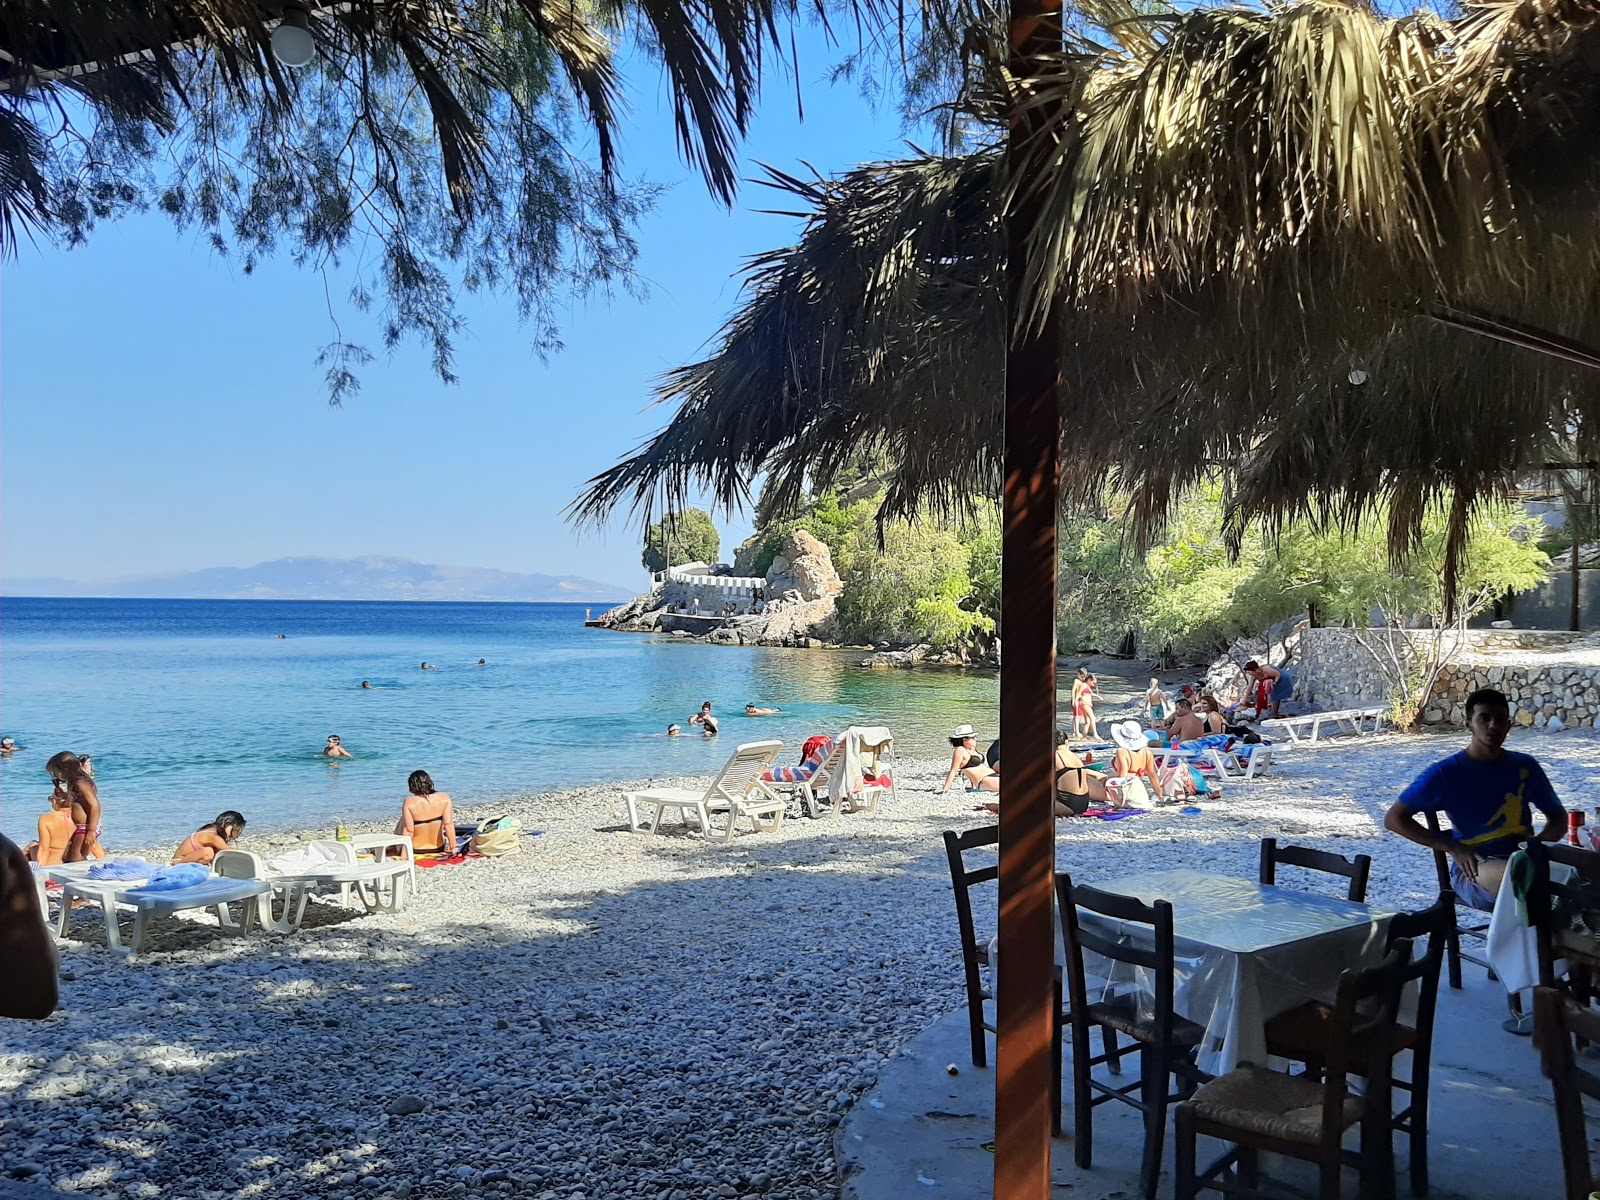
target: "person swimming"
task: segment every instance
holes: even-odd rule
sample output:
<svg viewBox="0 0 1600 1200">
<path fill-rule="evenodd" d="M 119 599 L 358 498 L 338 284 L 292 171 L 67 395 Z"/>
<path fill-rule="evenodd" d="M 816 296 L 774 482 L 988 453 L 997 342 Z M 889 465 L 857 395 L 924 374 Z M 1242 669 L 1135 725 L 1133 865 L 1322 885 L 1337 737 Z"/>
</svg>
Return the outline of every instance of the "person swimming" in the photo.
<svg viewBox="0 0 1600 1200">
<path fill-rule="evenodd" d="M 477 667 L 485 667 L 487 664 L 485 658 L 480 658 L 477 662 Z"/>
<path fill-rule="evenodd" d="M 241 835 L 247 823 L 245 818 L 238 811 L 228 810 L 219 814 L 214 821 L 202 827 L 182 842 L 171 860 L 172 866 L 193 863 L 210 866 L 219 852 L 231 848 L 231 844 Z"/>
<path fill-rule="evenodd" d="M 754 717 L 757 716 L 768 716 L 781 714 L 782 710 L 778 708 L 759 708 L 752 702 L 745 705 L 745 715 Z"/>
<path fill-rule="evenodd" d="M 354 756 L 342 746 L 340 735 L 329 735 L 324 749 L 319 756 L 331 759 L 348 759 L 354 761 Z"/>
<path fill-rule="evenodd" d="M 439 669 L 423 660 L 420 665 L 419 669 L 424 670 L 434 670 Z"/>
<path fill-rule="evenodd" d="M 0 738 L 0 757 L 11 757 L 18 749 L 13 738 L 9 737 Z"/>
<path fill-rule="evenodd" d="M 360 686 L 362 690 L 374 690 L 372 685 L 369 681 L 363 680 Z"/>
<path fill-rule="evenodd" d="M 672 723 L 667 728 L 665 735 L 671 738 L 680 737 L 682 732 L 680 724 Z"/>
</svg>

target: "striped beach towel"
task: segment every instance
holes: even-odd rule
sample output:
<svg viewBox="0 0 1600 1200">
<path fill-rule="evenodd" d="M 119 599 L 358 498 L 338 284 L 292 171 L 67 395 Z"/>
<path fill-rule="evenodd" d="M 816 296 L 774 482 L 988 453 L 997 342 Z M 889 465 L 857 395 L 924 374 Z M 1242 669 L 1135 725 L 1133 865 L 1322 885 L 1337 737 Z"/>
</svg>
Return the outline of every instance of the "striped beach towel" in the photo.
<svg viewBox="0 0 1600 1200">
<path fill-rule="evenodd" d="M 832 737 L 822 738 L 821 742 L 799 766 L 791 767 L 776 767 L 766 772 L 763 776 L 764 782 L 791 783 L 808 782 L 831 751 L 836 739 Z"/>
</svg>

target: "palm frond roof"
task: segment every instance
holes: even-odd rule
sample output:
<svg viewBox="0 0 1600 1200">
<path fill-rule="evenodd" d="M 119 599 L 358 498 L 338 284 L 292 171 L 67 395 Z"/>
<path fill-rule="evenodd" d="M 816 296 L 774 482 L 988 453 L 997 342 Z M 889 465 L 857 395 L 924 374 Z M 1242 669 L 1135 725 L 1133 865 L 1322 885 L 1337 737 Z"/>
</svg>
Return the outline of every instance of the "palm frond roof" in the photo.
<svg viewBox="0 0 1600 1200">
<path fill-rule="evenodd" d="M 734 503 L 758 472 L 793 493 L 826 476 L 855 443 L 882 449 L 901 466 L 885 510 L 892 515 L 999 489 L 1004 348 L 1002 215 L 1009 197 L 1039 201 L 1023 313 L 1061 339 L 1064 484 L 1068 498 L 1089 499 L 1108 482 L 1130 494 L 1136 534 L 1149 536 L 1192 482 L 1221 465 L 1233 474 L 1230 521 L 1279 523 L 1300 514 L 1345 523 L 1388 501 L 1391 547 L 1400 554 L 1415 540 L 1426 505 L 1453 492 L 1460 549 L 1472 505 L 1502 490 L 1558 436 L 1592 459 L 1600 428 L 1600 372 L 1464 332 L 1460 313 L 1511 335 L 1528 326 L 1594 345 L 1600 325 L 1600 1 L 1522 0 L 1474 5 L 1456 21 L 1422 13 L 1388 20 L 1363 7 L 1310 0 L 1269 9 L 1203 9 L 1147 20 L 1103 46 L 1079 37 L 1023 102 L 1048 106 L 1053 118 L 1021 174 L 1007 179 L 998 150 L 866 166 L 832 180 L 770 177 L 805 209 L 800 241 L 752 263 L 746 297 L 706 359 L 668 375 L 659 396 L 678 407 L 670 424 L 629 458 L 594 479 L 571 512 L 593 521 L 621 505 L 674 507 L 696 485 Z"/>
</svg>

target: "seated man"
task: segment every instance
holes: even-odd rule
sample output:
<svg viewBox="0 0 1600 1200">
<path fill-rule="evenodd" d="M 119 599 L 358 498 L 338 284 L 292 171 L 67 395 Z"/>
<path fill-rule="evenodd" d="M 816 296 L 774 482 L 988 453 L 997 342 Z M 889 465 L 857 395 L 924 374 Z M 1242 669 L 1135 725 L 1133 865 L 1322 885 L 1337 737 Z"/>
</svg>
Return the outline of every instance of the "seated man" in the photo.
<svg viewBox="0 0 1600 1200">
<path fill-rule="evenodd" d="M 1478 910 L 1491 911 L 1509 859 L 1520 843 L 1534 837 L 1531 808 L 1536 806 L 1546 819 L 1537 836 L 1542 841 L 1559 841 L 1567 827 L 1566 813 L 1542 768 L 1531 756 L 1503 748 L 1512 723 L 1507 698 L 1497 690 L 1485 688 L 1472 692 L 1465 701 L 1466 720 L 1473 739 L 1467 748 L 1426 768 L 1385 813 L 1385 828 L 1415 843 L 1449 855 L 1452 885 L 1461 901 Z M 1415 819 L 1415 814 L 1445 811 L 1454 829 L 1436 836 Z"/>
<path fill-rule="evenodd" d="M 1206 730 L 1204 722 L 1194 713 L 1192 702 L 1185 698 L 1177 700 L 1173 717 L 1167 722 L 1166 729 L 1173 744 L 1205 736 Z"/>
</svg>

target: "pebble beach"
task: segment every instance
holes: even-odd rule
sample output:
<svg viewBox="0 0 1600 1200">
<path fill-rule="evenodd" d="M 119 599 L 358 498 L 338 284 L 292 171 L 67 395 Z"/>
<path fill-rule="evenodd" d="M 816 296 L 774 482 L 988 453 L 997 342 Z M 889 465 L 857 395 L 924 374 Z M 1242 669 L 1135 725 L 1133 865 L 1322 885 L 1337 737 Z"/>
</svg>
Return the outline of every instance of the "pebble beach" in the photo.
<svg viewBox="0 0 1600 1200">
<path fill-rule="evenodd" d="M 98 908 L 79 912 L 61 949 L 62 1007 L 42 1024 L 8 1023 L 0 1063 L 5 1177 L 94 1197 L 513 1196 L 555 1200 L 830 1197 L 837 1194 L 832 1135 L 841 1118 L 898 1048 L 962 1002 L 954 915 L 940 831 L 989 823 L 964 791 L 937 795 L 946 760 L 901 761 L 898 798 L 871 814 L 788 819 L 776 833 L 742 836 L 727 848 L 686 833 L 631 833 L 619 784 L 560 791 L 489 808 L 460 803 L 460 820 L 512 813 L 526 828 L 523 855 L 429 870 L 404 913 L 378 916 L 316 903 L 299 935 L 224 937 L 208 915 L 156 924 L 145 954 L 126 962 L 107 950 Z M 1177 865 L 1253 878 L 1264 835 L 1374 859 L 1371 902 L 1385 908 L 1417 908 L 1432 898 L 1432 862 L 1420 849 L 1381 832 L 1381 812 L 1424 764 L 1466 744 L 1462 734 L 1371 737 L 1283 751 L 1266 779 L 1230 786 L 1193 816 L 1166 807 L 1125 821 L 1058 821 L 1058 866 L 1086 881 Z M 1510 745 L 1540 758 L 1567 805 L 1592 810 L 1600 737 L 1574 732 L 1513 735 Z M 242 846 L 271 858 L 298 836 L 250 829 Z M 993 929 L 992 893 L 979 897 L 981 926 Z M 150 846 L 144 856 L 165 862 L 172 847 Z"/>
</svg>

